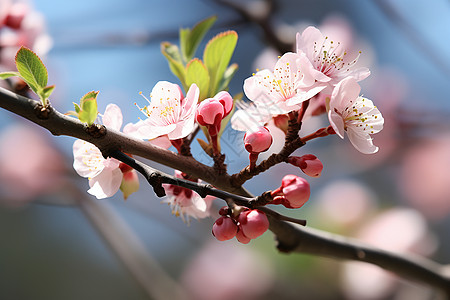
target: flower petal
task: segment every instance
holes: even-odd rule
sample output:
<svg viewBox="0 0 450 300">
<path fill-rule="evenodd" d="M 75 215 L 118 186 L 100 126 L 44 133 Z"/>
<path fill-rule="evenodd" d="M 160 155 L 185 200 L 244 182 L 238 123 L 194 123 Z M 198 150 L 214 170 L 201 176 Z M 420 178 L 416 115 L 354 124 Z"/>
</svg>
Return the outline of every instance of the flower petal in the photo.
<svg viewBox="0 0 450 300">
<path fill-rule="evenodd" d="M 73 149 L 74 161 L 73 166 L 76 172 L 81 176 L 86 178 L 89 177 L 93 177 L 99 174 L 103 170 L 104 166 L 103 162 L 105 161 L 100 151 L 97 147 L 90 143 L 86 142 L 82 140 L 76 140 L 73 145 Z"/>
<path fill-rule="evenodd" d="M 102 121 L 105 126 L 113 129 L 119 131 L 122 125 L 123 119 L 122 113 L 120 108 L 115 104 L 108 104 L 105 111 L 104 115 L 102 117 Z"/>
<path fill-rule="evenodd" d="M 377 152 L 379 148 L 373 145 L 372 139 L 369 134 L 363 134 L 359 132 L 354 131 L 352 128 L 349 128 L 347 132 L 350 141 L 355 148 L 362 153 L 367 154 L 372 154 Z"/>
<path fill-rule="evenodd" d="M 113 169 L 105 168 L 101 173 L 94 177 L 89 180 L 89 186 L 91 187 L 87 192 L 92 195 L 94 195 L 97 199 L 101 199 L 113 196 L 119 189 L 122 181 L 123 176 L 122 171 L 118 168 Z"/>
</svg>

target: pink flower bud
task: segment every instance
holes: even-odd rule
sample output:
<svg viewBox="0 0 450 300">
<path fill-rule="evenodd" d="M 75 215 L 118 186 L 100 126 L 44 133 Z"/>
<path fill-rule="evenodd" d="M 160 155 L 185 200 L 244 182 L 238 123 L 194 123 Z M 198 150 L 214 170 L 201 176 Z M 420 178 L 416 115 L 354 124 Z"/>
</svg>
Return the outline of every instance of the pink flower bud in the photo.
<svg viewBox="0 0 450 300">
<path fill-rule="evenodd" d="M 241 213 L 238 218 L 238 222 L 240 223 L 240 228 L 242 228 L 243 233 L 247 238 L 253 239 L 258 237 L 268 230 L 269 226 L 269 222 L 265 213 L 256 209 L 252 210 L 247 210 Z"/>
<path fill-rule="evenodd" d="M 220 92 L 214 96 L 214 99 L 217 99 L 222 105 L 224 109 L 224 116 L 222 117 L 226 117 L 231 111 L 233 107 L 233 99 L 229 93 L 225 91 L 222 91 Z"/>
<path fill-rule="evenodd" d="M 129 170 L 131 171 L 124 172 L 123 175 L 122 181 L 120 186 L 120 190 L 122 191 L 125 201 L 132 193 L 139 191 L 139 181 L 138 176 L 135 170 Z"/>
<path fill-rule="evenodd" d="M 260 127 L 255 131 L 248 131 L 244 136 L 244 140 L 245 148 L 248 152 L 253 153 L 258 153 L 266 151 L 270 148 L 271 145 L 273 140 L 272 135 L 271 135 L 269 130 L 265 127 Z"/>
<path fill-rule="evenodd" d="M 203 126 L 207 126 L 210 136 L 216 136 L 220 130 L 221 122 L 225 114 L 224 106 L 218 100 L 213 98 L 209 98 L 202 101 L 198 106 L 196 112 L 196 119 L 199 124 Z"/>
<path fill-rule="evenodd" d="M 282 180 L 282 184 L 281 188 L 285 198 L 289 203 L 283 203 L 286 207 L 291 208 L 299 208 L 303 206 L 308 200 L 310 196 L 310 186 L 308 182 L 304 179 L 300 177 L 293 175 L 286 175 Z"/>
<path fill-rule="evenodd" d="M 321 173 L 323 169 L 323 165 L 319 159 L 315 156 L 311 154 L 307 154 L 300 157 L 294 156 L 289 157 L 288 160 L 289 163 L 300 168 L 306 175 L 313 177 L 320 177 Z"/>
<path fill-rule="evenodd" d="M 212 233 L 215 237 L 217 240 L 222 241 L 229 240 L 236 236 L 238 230 L 238 226 L 236 224 L 231 218 L 222 216 L 223 217 L 218 218 L 215 222 L 212 229 Z"/>
<path fill-rule="evenodd" d="M 236 235 L 236 238 L 240 243 L 247 244 L 252 240 L 244 234 L 242 228 L 240 227 Z"/>
</svg>

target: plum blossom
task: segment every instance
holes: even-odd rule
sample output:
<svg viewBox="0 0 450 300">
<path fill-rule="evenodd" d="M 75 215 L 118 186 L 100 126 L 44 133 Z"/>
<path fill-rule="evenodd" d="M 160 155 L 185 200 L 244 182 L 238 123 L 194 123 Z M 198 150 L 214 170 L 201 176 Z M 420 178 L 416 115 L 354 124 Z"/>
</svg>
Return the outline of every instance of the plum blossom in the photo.
<svg viewBox="0 0 450 300">
<path fill-rule="evenodd" d="M 153 139 L 162 136 L 167 135 L 170 141 L 183 138 L 190 134 L 194 128 L 195 120 L 195 115 L 199 94 L 199 88 L 193 83 L 184 97 L 179 85 L 164 81 L 159 81 L 154 87 L 150 95 L 150 100 L 143 96 L 150 104 L 140 109 L 148 118 L 143 121 L 142 126 L 139 126 L 138 131 L 141 136 L 146 139 Z"/>
<path fill-rule="evenodd" d="M 359 96 L 360 88 L 355 78 L 349 77 L 340 82 L 333 91 L 328 107 L 328 117 L 331 125 L 339 137 L 344 138 L 344 131 L 346 131 L 350 141 L 355 148 L 362 153 L 370 154 L 378 152 L 378 147 L 374 146 L 370 134 L 375 134 L 382 130 L 384 121 L 383 117 L 378 109 L 371 100 Z"/>
<path fill-rule="evenodd" d="M 299 104 L 309 99 L 326 87 L 325 85 L 318 85 L 312 86 L 315 81 L 309 74 L 304 73 L 303 70 L 308 70 L 312 68 L 311 64 L 304 55 L 299 55 L 295 53 L 286 53 L 280 58 L 276 64 L 273 72 L 266 69 L 258 72 L 244 81 L 244 91 L 247 97 L 251 100 L 260 108 L 266 111 L 268 115 L 272 116 L 289 113 L 300 108 Z"/>
<path fill-rule="evenodd" d="M 369 69 L 364 67 L 354 69 L 353 67 L 359 59 L 359 55 L 354 58 L 348 58 L 347 53 L 346 46 L 332 40 L 327 36 L 323 36 L 319 29 L 310 26 L 305 29 L 301 35 L 297 32 L 297 53 L 305 55 L 310 61 L 314 67 L 303 71 L 309 76 L 313 77 L 316 81 L 315 85 L 321 86 L 326 83 L 327 87 L 325 91 L 330 92 L 342 79 L 349 77 L 353 78 L 357 81 L 361 81 L 370 75 Z"/>
<path fill-rule="evenodd" d="M 199 194 L 189 189 L 182 187 L 174 185 L 166 184 L 162 184 L 166 192 L 167 196 L 163 201 L 164 203 L 168 203 L 170 206 L 174 215 L 181 217 L 183 221 L 189 224 L 191 216 L 196 219 L 208 217 L 210 213 L 209 211 L 211 206 L 213 197 L 207 196 L 206 198 L 202 198 Z M 184 179 L 183 173 L 175 169 L 175 177 L 177 178 Z"/>
<path fill-rule="evenodd" d="M 113 196 L 120 188 L 126 172 L 136 172 L 127 168 L 126 169 L 124 164 L 113 158 L 104 158 L 100 150 L 92 144 L 82 140 L 76 140 L 73 146 L 74 162 L 73 166 L 76 172 L 81 176 L 89 179 L 89 188 L 88 193 L 100 199 Z M 114 104 L 109 104 L 106 109 L 102 118 L 103 124 L 109 128 L 119 131 L 122 124 L 122 114 L 120 108 Z M 128 188 L 124 194 L 126 198 L 130 192 L 130 183 L 133 187 L 131 190 L 136 190 L 136 177 L 128 173 L 123 186 Z"/>
</svg>

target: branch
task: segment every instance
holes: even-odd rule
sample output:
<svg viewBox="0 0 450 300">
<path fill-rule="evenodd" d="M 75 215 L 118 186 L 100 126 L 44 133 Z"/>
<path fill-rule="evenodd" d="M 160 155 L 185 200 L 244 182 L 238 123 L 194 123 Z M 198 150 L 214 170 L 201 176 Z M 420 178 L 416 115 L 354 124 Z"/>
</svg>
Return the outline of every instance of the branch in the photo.
<svg viewBox="0 0 450 300">
<path fill-rule="evenodd" d="M 172 152 L 133 138 L 116 131 L 103 128 L 103 134 L 97 135 L 88 132 L 88 128 L 76 119 L 64 115 L 51 108 L 43 108 L 37 101 L 17 95 L 0 87 L 0 107 L 17 114 L 47 129 L 55 135 L 66 135 L 82 139 L 95 145 L 106 155 L 122 150 L 127 153 L 143 157 L 192 175 L 212 184 L 223 191 L 247 197 L 253 196 L 244 189 L 232 185 L 231 176 L 226 174 L 222 175 L 215 174 L 214 169 L 200 163 L 189 157 L 182 157 Z M 442 266 L 427 259 L 410 256 L 400 255 L 362 245 L 356 241 L 335 235 L 329 234 L 309 228 L 304 228 L 279 219 L 274 215 L 268 214 L 270 229 L 275 235 L 278 242 L 278 250 L 285 252 L 292 252 L 305 253 L 342 259 L 349 259 L 372 263 L 410 279 L 424 282 L 434 287 L 442 289 L 450 298 L 450 276 L 444 274 Z"/>
</svg>

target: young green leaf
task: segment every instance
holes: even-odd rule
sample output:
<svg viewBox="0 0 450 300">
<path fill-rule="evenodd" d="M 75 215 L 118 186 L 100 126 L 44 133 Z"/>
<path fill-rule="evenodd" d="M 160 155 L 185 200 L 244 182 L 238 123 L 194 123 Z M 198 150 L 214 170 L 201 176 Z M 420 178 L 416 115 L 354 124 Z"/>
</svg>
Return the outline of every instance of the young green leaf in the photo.
<svg viewBox="0 0 450 300">
<path fill-rule="evenodd" d="M 187 29 L 180 29 L 180 45 L 182 54 L 185 61 L 189 61 L 193 58 L 198 47 L 205 35 L 215 22 L 216 22 L 217 18 L 216 16 L 212 16 L 196 24 L 191 30 Z"/>
<path fill-rule="evenodd" d="M 75 108 L 75 112 L 77 113 L 77 117 L 78 115 L 81 110 L 80 106 L 76 103 L 73 103 Z"/>
<path fill-rule="evenodd" d="M 55 85 L 50 85 L 52 86 L 48 86 L 42 89 L 41 94 L 40 93 L 41 98 L 45 99 L 45 101 L 49 98 L 53 91 L 55 87 Z"/>
<path fill-rule="evenodd" d="M 31 50 L 27 48 L 22 46 L 16 54 L 15 59 L 16 66 L 19 72 L 21 77 L 30 87 L 37 95 L 41 96 L 41 90 L 47 86 L 48 75 L 47 70 L 45 66 L 42 62 L 40 58 Z M 45 99 L 41 98 L 45 105 Z"/>
<path fill-rule="evenodd" d="M 195 58 L 188 63 L 186 67 L 186 83 L 189 88 L 191 84 L 194 83 L 197 85 L 200 91 L 199 102 L 209 97 L 208 92 L 209 87 L 210 83 L 210 79 L 207 68 L 204 65 L 201 60 Z"/>
<path fill-rule="evenodd" d="M 168 42 L 164 42 L 162 43 L 161 44 L 161 51 L 164 56 L 165 56 L 169 63 L 169 66 L 173 74 L 178 77 L 186 93 L 188 88 L 185 81 L 185 68 L 182 62 L 180 53 L 178 47 Z"/>
<path fill-rule="evenodd" d="M 218 91 L 227 90 L 230 82 L 232 78 L 233 78 L 238 69 L 238 64 L 234 63 L 228 67 L 225 71 L 223 75 L 222 82 L 221 80 L 220 84 L 218 88 Z"/>
<path fill-rule="evenodd" d="M 218 87 L 223 77 L 225 71 L 230 61 L 234 51 L 237 42 L 238 36 L 235 31 L 228 31 L 219 34 L 209 41 L 204 50 L 203 60 L 209 72 L 210 78 L 210 88 L 209 93 L 214 94 L 218 91 Z"/>
<path fill-rule="evenodd" d="M 8 72 L 1 72 L 0 75 L 0 79 L 4 79 L 2 80 L 12 77 L 17 77 L 15 76 L 19 77 L 21 75 L 17 72 L 10 71 Z"/>
<path fill-rule="evenodd" d="M 79 105 L 78 109 L 81 108 L 81 109 L 78 113 L 78 117 L 81 122 L 86 123 L 89 125 L 93 124 L 98 115 L 97 101 L 96 99 L 99 92 L 97 91 L 91 91 L 83 96 L 80 101 L 80 107 Z M 75 108 L 77 111 L 77 105 Z"/>
</svg>

